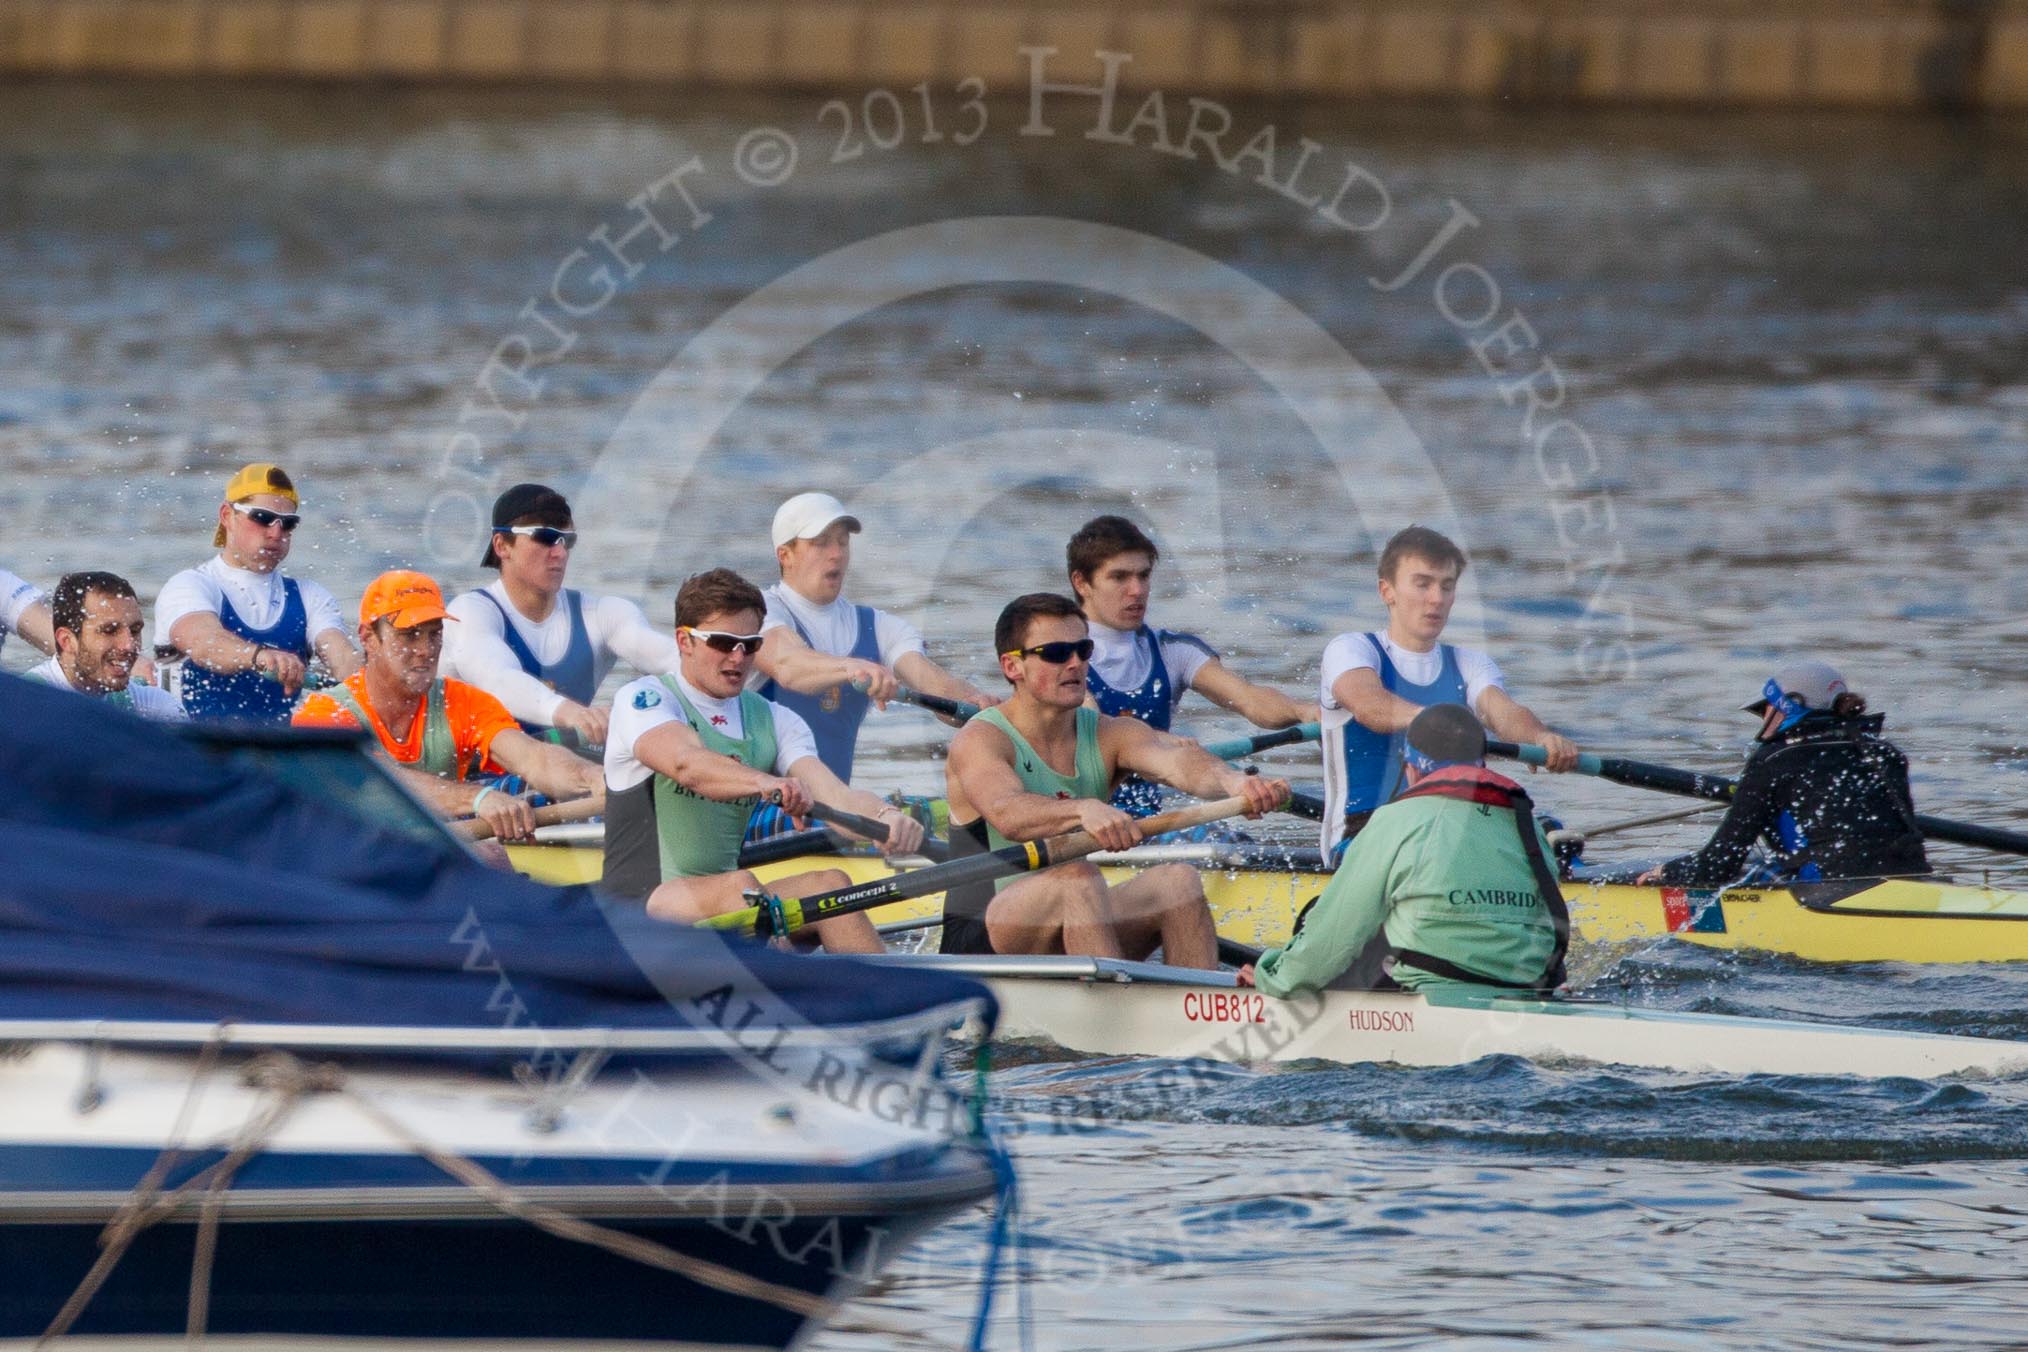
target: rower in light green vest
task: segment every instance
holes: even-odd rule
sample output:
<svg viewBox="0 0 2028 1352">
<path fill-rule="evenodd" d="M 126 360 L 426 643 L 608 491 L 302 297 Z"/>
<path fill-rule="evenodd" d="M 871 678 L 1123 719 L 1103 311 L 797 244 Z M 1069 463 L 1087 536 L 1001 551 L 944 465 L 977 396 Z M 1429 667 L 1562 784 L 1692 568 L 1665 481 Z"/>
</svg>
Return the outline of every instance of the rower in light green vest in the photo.
<svg viewBox="0 0 2028 1352">
<path fill-rule="evenodd" d="M 954 739 L 947 765 L 953 857 L 1083 830 L 1107 849 L 1128 849 L 1143 838 L 1137 820 L 1108 801 L 1117 780 L 1130 773 L 1205 798 L 1243 797 L 1258 815 L 1285 802 L 1289 786 L 1282 780 L 1244 774 L 1189 740 L 1156 730 L 1138 719 L 1105 715 L 1085 706 L 1087 671 L 1095 647 L 1079 604 L 1061 595 L 1036 592 L 1009 602 L 996 623 L 995 642 L 1003 675 L 1014 689 L 1007 701 L 974 717 Z M 1010 880 L 954 888 L 946 894 L 941 951 L 962 954 L 1072 954 L 1144 960 L 1159 946 L 1169 964 L 1202 968 L 1216 966 L 1216 936 L 1199 874 L 1188 865 L 1164 865 L 1144 871 L 1128 882 L 1111 886 L 1089 862 L 1079 861 Z"/>
<path fill-rule="evenodd" d="M 737 864 L 751 809 L 763 800 L 799 819 L 820 803 L 885 822 L 889 854 L 913 853 L 923 843 L 920 823 L 871 794 L 849 788 L 822 763 L 810 727 L 799 714 L 744 689 L 760 646 L 764 601 L 758 589 L 731 570 L 715 569 L 686 580 L 674 604 L 679 671 L 635 681 L 618 692 L 608 729 L 604 771 L 608 795 L 602 887 L 615 895 L 643 900 L 651 916 L 691 923 L 746 907 L 745 895 L 760 883 Z M 879 952 L 883 946 L 865 914 L 851 914 L 814 925 L 816 939 L 833 952 Z M 771 881 L 769 889 L 782 897 L 804 897 L 850 884 L 843 871 L 825 868 Z"/>
</svg>

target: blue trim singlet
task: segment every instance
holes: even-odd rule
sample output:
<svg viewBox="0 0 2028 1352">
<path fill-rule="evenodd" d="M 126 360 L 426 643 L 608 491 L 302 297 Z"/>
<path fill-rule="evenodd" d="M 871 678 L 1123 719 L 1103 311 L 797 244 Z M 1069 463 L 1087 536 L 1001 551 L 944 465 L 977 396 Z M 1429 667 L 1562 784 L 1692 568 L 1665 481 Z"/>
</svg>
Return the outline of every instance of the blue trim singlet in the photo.
<svg viewBox="0 0 2028 1352">
<path fill-rule="evenodd" d="M 1402 779 L 1405 733 L 1380 734 L 1351 719 L 1333 734 L 1342 739 L 1341 761 L 1346 789 L 1345 814 L 1368 812 L 1392 800 Z M 1378 655 L 1380 680 L 1385 690 L 1422 707 L 1445 703 L 1468 704 L 1468 687 L 1451 644 L 1440 645 L 1441 665 L 1437 678 L 1426 686 L 1408 682 L 1395 665 L 1377 632 L 1363 635 Z"/>
<path fill-rule="evenodd" d="M 289 722 L 295 699 L 278 683 L 253 670 L 218 674 L 192 660 L 185 664 L 180 687 L 184 710 L 192 719 L 214 721 Z M 258 630 L 237 613 L 228 597 L 222 594 L 219 618 L 225 630 L 237 637 L 273 650 L 291 653 L 306 661 L 310 658 L 307 611 L 297 582 L 284 576 L 285 605 L 274 626 Z"/>
<path fill-rule="evenodd" d="M 1132 717 L 1160 731 L 1170 731 L 1175 707 L 1185 691 L 1173 682 L 1161 650 L 1165 641 L 1188 642 L 1216 658 L 1215 652 L 1194 635 L 1155 630 L 1144 624 L 1135 633 L 1148 641 L 1151 660 L 1148 674 L 1138 686 L 1126 690 L 1110 685 L 1100 676 L 1095 666 L 1087 667 L 1087 686 L 1100 711 L 1106 715 Z M 1163 788 L 1140 778 L 1130 776 L 1119 784 L 1111 799 L 1113 805 L 1135 817 L 1146 817 L 1162 810 Z"/>
<path fill-rule="evenodd" d="M 569 614 L 570 636 L 566 651 L 556 663 L 547 665 L 540 662 L 519 633 L 505 606 L 488 590 L 480 589 L 476 594 L 492 604 L 501 614 L 504 641 L 525 673 L 541 681 L 550 688 L 581 705 L 590 705 L 598 684 L 596 656 L 583 616 L 581 592 L 566 588 L 561 596 Z M 522 722 L 522 729 L 539 738 L 549 730 L 545 726 Z"/>
<path fill-rule="evenodd" d="M 842 781 L 850 784 L 858 730 L 872 702 L 866 694 L 847 684 L 813 695 L 789 691 L 770 679 L 760 688 L 761 695 L 801 715 L 812 730 L 820 759 Z M 874 607 L 855 605 L 858 627 L 853 647 L 845 656 L 876 663 L 881 661 Z M 782 606 L 799 636 L 814 650 L 821 651 L 787 605 Z"/>
</svg>

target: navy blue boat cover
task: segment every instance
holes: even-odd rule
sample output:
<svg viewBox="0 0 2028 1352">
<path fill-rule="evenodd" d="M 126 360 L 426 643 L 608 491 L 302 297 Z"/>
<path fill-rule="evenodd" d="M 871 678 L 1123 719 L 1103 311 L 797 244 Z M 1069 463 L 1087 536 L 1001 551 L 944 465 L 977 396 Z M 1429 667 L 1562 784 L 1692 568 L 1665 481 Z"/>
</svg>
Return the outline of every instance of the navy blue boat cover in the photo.
<svg viewBox="0 0 2028 1352">
<path fill-rule="evenodd" d="M 473 1027 L 657 1027 L 793 1023 L 840 1026 L 899 1017 L 959 999 L 990 998 L 982 985 L 950 975 L 806 958 L 646 918 L 639 905 L 606 902 L 587 887 L 555 888 L 482 865 L 459 849 L 375 825 L 249 764 L 77 695 L 0 674 L 0 1017 L 238 1020 Z"/>
</svg>

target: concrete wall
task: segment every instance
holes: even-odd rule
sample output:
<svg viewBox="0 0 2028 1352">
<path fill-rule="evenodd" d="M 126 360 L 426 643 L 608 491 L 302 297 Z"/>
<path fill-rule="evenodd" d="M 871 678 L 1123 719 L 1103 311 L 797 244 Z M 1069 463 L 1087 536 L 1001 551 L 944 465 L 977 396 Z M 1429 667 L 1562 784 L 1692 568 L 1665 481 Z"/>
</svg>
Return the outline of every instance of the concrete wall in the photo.
<svg viewBox="0 0 2028 1352">
<path fill-rule="evenodd" d="M 1337 99 L 1430 98 L 1679 105 L 2028 108 L 2028 0 L 1251 0 L 1159 4 L 1122 0 L 1035 0 L 1028 4 L 921 0 L 0 0 L 0 72 L 358 79 L 629 82 L 765 88 L 826 88 L 983 78 L 995 92 L 1019 91 L 1028 73 L 1022 44 L 1057 46 L 1065 75 L 1091 67 L 1095 48 L 1132 53 L 1126 83 L 1206 93 L 1289 95 Z"/>
</svg>

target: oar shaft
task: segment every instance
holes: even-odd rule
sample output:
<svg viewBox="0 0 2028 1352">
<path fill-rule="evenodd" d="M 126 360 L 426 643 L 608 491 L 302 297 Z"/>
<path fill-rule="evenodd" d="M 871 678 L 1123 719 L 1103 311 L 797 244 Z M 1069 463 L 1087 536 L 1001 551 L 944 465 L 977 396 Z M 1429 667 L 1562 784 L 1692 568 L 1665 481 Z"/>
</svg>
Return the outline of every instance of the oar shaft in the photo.
<svg viewBox="0 0 2028 1352">
<path fill-rule="evenodd" d="M 1688 771 L 1644 762 L 1585 754 L 1579 757 L 1576 771 L 1635 787 L 1641 787 L 1719 802 L 1730 802 L 1738 784 L 1723 776 Z M 1914 820 L 1925 838 L 2010 853 L 2028 854 L 2028 834 L 1918 814 Z M 1488 753 L 1538 765 L 1546 764 L 1546 753 L 1541 746 L 1488 740 Z"/>
<path fill-rule="evenodd" d="M 895 876 L 803 898 L 781 898 L 780 905 L 788 929 L 793 930 L 815 922 L 884 905 L 1067 862 L 1100 851 L 1103 847 L 1086 832 L 1079 831 L 1048 839 L 1014 845 Z M 1182 830 L 1247 812 L 1246 800 L 1236 797 L 1197 804 L 1143 820 L 1140 825 L 1147 834 Z M 701 926 L 754 936 L 760 932 L 762 908 L 752 907 L 703 920 Z"/>
<path fill-rule="evenodd" d="M 1215 757 L 1228 760 L 1240 758 L 1278 747 L 1316 740 L 1320 735 L 1320 724 L 1311 722 L 1290 727 L 1238 738 L 1204 744 L 1204 749 Z"/>
<path fill-rule="evenodd" d="M 963 701 L 902 687 L 898 692 L 896 698 L 898 702 L 910 704 L 963 722 L 968 721 L 982 711 L 979 706 Z"/>
<path fill-rule="evenodd" d="M 888 838 L 889 828 L 886 823 L 819 802 L 815 803 L 809 817 L 841 827 L 865 838 L 884 844 Z M 923 856 L 940 861 L 949 857 L 949 847 L 945 841 L 926 835 L 920 850 Z"/>
<path fill-rule="evenodd" d="M 1672 767 L 1614 757 L 1605 757 L 1584 753 L 1579 756 L 1575 769 L 1579 773 L 1602 778 L 1634 787 L 1641 787 L 1719 802 L 1731 801 L 1736 783 L 1723 776 L 1683 770 Z M 1540 766 L 1547 766 L 1547 752 L 1543 747 L 1488 739 L 1487 746 L 1489 754 Z"/>
</svg>

